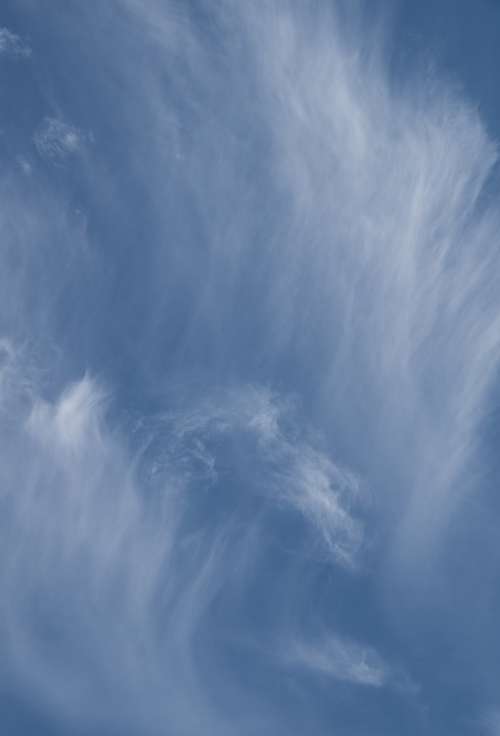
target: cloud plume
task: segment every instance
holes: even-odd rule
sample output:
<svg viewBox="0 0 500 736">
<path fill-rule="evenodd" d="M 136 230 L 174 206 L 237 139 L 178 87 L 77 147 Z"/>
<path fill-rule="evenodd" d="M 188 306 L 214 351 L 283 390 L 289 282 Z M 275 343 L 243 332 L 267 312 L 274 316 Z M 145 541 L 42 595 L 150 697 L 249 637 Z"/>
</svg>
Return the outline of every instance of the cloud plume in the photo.
<svg viewBox="0 0 500 736">
<path fill-rule="evenodd" d="M 490 488 L 495 469 L 487 418 L 494 404 L 500 355 L 499 206 L 496 197 L 497 147 L 475 103 L 455 84 L 418 60 L 398 67 L 389 26 L 364 3 L 319 2 L 308 8 L 290 0 L 256 3 L 112 0 L 109 4 L 56 3 L 42 14 L 21 3 L 18 26 L 44 62 L 16 65 L 6 137 L 11 136 L 0 176 L 0 639 L 2 650 L 0 707 L 34 711 L 42 726 L 92 733 L 196 734 L 467 733 L 485 712 L 497 713 L 496 612 L 500 603 L 488 582 L 497 579 L 496 502 Z M 0 55 L 30 56 L 21 36 L 0 30 Z M 442 703 L 459 703 L 452 715 Z"/>
<path fill-rule="evenodd" d="M 12 56 L 15 57 L 27 57 L 31 56 L 31 49 L 19 36 L 4 27 L 5 28 L 0 28 L 0 55 Z"/>
</svg>

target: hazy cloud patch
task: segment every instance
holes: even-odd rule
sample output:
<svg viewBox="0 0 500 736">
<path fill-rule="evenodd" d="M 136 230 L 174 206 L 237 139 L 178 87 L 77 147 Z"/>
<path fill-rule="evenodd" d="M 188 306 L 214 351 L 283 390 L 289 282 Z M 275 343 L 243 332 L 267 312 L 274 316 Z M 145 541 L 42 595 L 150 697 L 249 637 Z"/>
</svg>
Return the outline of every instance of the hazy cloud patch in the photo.
<svg viewBox="0 0 500 736">
<path fill-rule="evenodd" d="M 56 163 L 64 161 L 68 157 L 80 153 L 87 142 L 91 140 L 91 136 L 76 127 L 56 118 L 46 117 L 36 131 L 33 138 L 34 144 L 40 156 L 45 159 Z"/>
<path fill-rule="evenodd" d="M 17 57 L 30 57 L 32 52 L 30 47 L 17 35 L 6 28 L 0 28 L 0 56 L 3 55 Z"/>
</svg>

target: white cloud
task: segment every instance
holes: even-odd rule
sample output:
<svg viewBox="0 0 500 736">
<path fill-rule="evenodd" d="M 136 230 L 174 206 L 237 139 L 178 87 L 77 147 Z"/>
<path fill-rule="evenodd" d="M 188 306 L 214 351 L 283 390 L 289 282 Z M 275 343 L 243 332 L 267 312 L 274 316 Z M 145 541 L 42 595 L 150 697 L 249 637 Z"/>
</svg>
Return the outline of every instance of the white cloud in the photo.
<svg viewBox="0 0 500 736">
<path fill-rule="evenodd" d="M 56 118 L 46 117 L 35 132 L 33 140 L 39 155 L 43 158 L 57 162 L 63 161 L 67 157 L 79 153 L 89 138 L 90 137 L 76 127 Z"/>
<path fill-rule="evenodd" d="M 311 439 L 289 401 L 259 385 L 212 391 L 162 418 L 143 421 L 143 454 L 137 457 L 106 415 L 106 395 L 89 376 L 57 393 L 59 363 L 50 364 L 51 391 L 44 392 L 26 368 L 15 339 L 0 343 L 0 441 L 4 448 L 0 479 L 4 517 L 0 546 L 4 662 L 60 711 L 113 720 L 117 711 L 102 693 L 111 691 L 130 707 L 123 715 L 147 733 L 167 714 L 179 732 L 258 733 L 248 707 L 244 725 L 237 725 L 209 700 L 206 679 L 231 686 L 206 654 L 211 607 L 227 583 L 247 585 L 235 561 L 260 562 L 243 524 L 234 522 L 241 496 L 263 497 L 281 520 L 292 511 L 324 558 L 351 568 L 359 564 L 365 532 L 362 510 L 368 490 L 343 463 L 366 472 L 378 506 L 370 521 L 380 521 L 380 538 L 401 567 L 430 553 L 470 485 L 478 427 L 499 361 L 498 206 L 483 195 L 497 155 L 475 108 L 440 82 L 416 73 L 401 84 L 392 78 L 380 40 L 330 14 L 320 17 L 288 2 L 240 5 L 223 1 L 210 9 L 219 51 L 213 55 L 182 8 L 166 3 L 129 2 L 110 34 L 85 34 L 85 53 L 102 61 L 114 95 L 102 101 L 129 157 L 115 179 L 92 161 L 87 170 L 94 202 L 130 203 L 120 183 L 125 170 L 147 199 L 151 242 L 141 242 L 149 268 L 141 271 L 134 297 L 144 320 L 131 374 L 156 378 L 154 363 L 192 368 L 185 356 L 207 354 L 207 382 L 251 375 L 302 393 L 305 412 L 327 437 L 322 444 Z M 13 334 L 51 341 L 62 328 L 60 290 L 70 280 L 87 328 L 88 355 L 105 318 L 94 302 L 115 280 L 106 268 L 90 270 L 82 257 L 68 270 L 67 252 L 87 238 L 72 221 L 59 191 L 45 182 L 35 203 L 20 183 L 2 176 L 1 315 Z M 299 630 L 289 651 L 296 664 L 342 681 L 376 687 L 395 682 L 396 672 L 374 648 L 331 634 L 311 639 Z M 40 157 L 57 164 L 84 151 L 91 135 L 55 116 L 44 119 L 32 139 Z M 129 301 L 117 293 L 112 323 L 118 363 L 137 337 L 132 324 L 122 324 L 120 309 Z M 218 526 L 216 496 L 232 492 L 231 521 Z M 44 650 L 42 628 L 57 620 L 60 649 Z M 185 325 L 168 299 L 177 287 L 191 307 Z M 204 501 L 216 519 L 204 529 L 192 521 Z M 73 11 L 95 30 L 97 9 Z M 162 395 L 166 373 L 151 392 Z M 179 352 L 164 356 L 174 342 Z"/>
<path fill-rule="evenodd" d="M 187 451 L 205 458 L 204 467 L 209 468 L 212 477 L 217 474 L 218 461 L 206 447 L 217 437 L 230 439 L 241 432 L 253 435 L 257 442 L 253 469 L 258 480 L 255 491 L 275 502 L 298 511 L 313 529 L 318 549 L 324 546 L 328 557 L 343 565 L 354 566 L 363 541 L 363 524 L 353 510 L 361 504 L 360 483 L 354 474 L 337 466 L 333 460 L 305 440 L 296 426 L 291 403 L 283 400 L 268 390 L 257 386 L 247 386 L 242 388 L 219 392 L 213 398 L 203 400 L 199 405 L 166 419 L 178 441 L 175 452 L 185 456 Z M 228 460 L 220 459 L 222 465 Z"/>
<path fill-rule="evenodd" d="M 285 498 L 305 515 L 318 530 L 321 537 L 330 552 L 337 561 L 350 566 L 355 564 L 357 555 L 363 540 L 363 525 L 349 509 L 359 501 L 359 481 L 353 474 L 337 467 L 328 457 L 307 446 L 287 447 L 288 459 L 278 473 L 281 488 L 280 495 Z"/>
<path fill-rule="evenodd" d="M 240 58 L 237 37 L 245 38 L 243 58 L 226 76 L 233 95 L 220 94 L 220 71 L 188 18 L 156 2 L 147 7 L 130 1 L 124 5 L 147 34 L 153 52 L 163 59 L 180 98 L 197 101 L 190 112 L 191 130 L 162 97 L 162 78 L 145 69 L 141 112 L 127 121 L 134 132 L 147 115 L 156 157 L 134 161 L 134 170 L 162 212 L 164 171 L 171 171 L 203 224 L 203 247 L 210 265 L 209 278 L 197 272 L 195 251 L 172 254 L 168 214 L 156 222 L 168 245 L 156 253 L 159 270 L 158 293 L 168 293 L 168 265 L 180 262 L 200 288 L 181 347 L 192 355 L 197 341 L 210 343 L 221 363 L 247 309 L 254 315 L 253 348 L 265 365 L 293 370 L 304 379 L 293 387 L 306 393 L 316 417 L 336 443 L 337 436 L 360 467 L 377 477 L 377 513 L 398 516 L 389 545 L 399 566 L 437 552 L 450 518 L 474 489 L 478 427 L 500 358 L 500 296 L 495 284 L 500 264 L 497 245 L 500 215 L 496 203 L 485 195 L 498 153 L 474 105 L 448 83 L 416 66 L 398 79 L 391 74 L 389 49 L 376 29 L 365 27 L 366 18 L 343 15 L 330 8 L 308 12 L 292 3 L 266 4 L 261 8 L 222 2 L 212 11 L 226 59 Z M 172 168 L 168 137 L 174 120 L 176 146 L 182 148 L 183 167 Z M 138 88 L 136 70 L 130 70 L 130 85 Z M 256 94 L 247 95 L 249 79 Z"/>
<path fill-rule="evenodd" d="M 24 175 L 29 176 L 32 174 L 33 168 L 31 162 L 26 158 L 20 155 L 17 159 L 17 163 L 20 169 Z"/>
<path fill-rule="evenodd" d="M 341 637 L 334 633 L 324 631 L 317 635 L 302 634 L 298 637 L 291 636 L 282 647 L 282 659 L 287 664 L 318 676 L 327 677 L 347 683 L 374 688 L 388 688 L 412 699 L 419 694 L 419 687 L 405 671 L 389 662 L 374 648 L 345 637 Z"/>
<path fill-rule="evenodd" d="M 430 554 L 442 541 L 441 533 L 467 492 L 474 491 L 474 456 L 479 422 L 500 361 L 500 291 L 495 287 L 500 266 L 498 239 L 500 216 L 498 205 L 484 194 L 497 159 L 497 150 L 474 106 L 443 83 L 414 69 L 402 82 L 392 79 L 384 46 L 377 34 L 360 34 L 359 27 L 328 11 L 308 16 L 284 3 L 268 13 L 241 10 L 253 47 L 261 97 L 259 111 L 274 145 L 269 168 L 288 200 L 280 206 L 280 226 L 268 237 L 272 254 L 260 253 L 272 275 L 266 295 L 273 344 L 311 371 L 315 382 L 317 411 L 366 467 L 378 477 L 377 502 L 390 515 L 397 505 L 404 516 L 397 534 L 396 555 L 401 562 Z"/>
<path fill-rule="evenodd" d="M 305 514 L 305 521 L 334 543 L 337 534 L 342 547 L 356 522 L 342 506 L 351 488 L 342 488 L 334 465 L 309 445 L 297 443 L 283 432 L 286 404 L 264 389 L 253 387 L 227 391 L 164 417 L 142 420 L 142 449 L 138 456 L 131 455 L 124 436 L 108 422 L 106 393 L 88 375 L 68 387 L 55 400 L 42 399 L 35 383 L 25 379 L 22 351 L 6 338 L 1 344 L 0 398 L 11 407 L 8 414 L 0 412 L 0 437 L 5 453 L 0 469 L 0 500 L 3 510 L 0 539 L 0 587 L 3 601 L 1 635 L 4 667 L 41 701 L 57 709 L 61 716 L 105 723 L 111 717 L 116 724 L 117 714 L 102 692 L 124 693 L 130 708 L 122 710 L 123 725 L 131 719 L 145 732 L 155 733 L 155 721 L 168 715 L 169 722 L 194 734 L 201 726 L 230 734 L 235 725 L 211 704 L 193 652 L 200 630 L 209 625 L 212 601 L 229 585 L 248 586 L 241 571 L 257 562 L 250 529 L 242 532 L 237 513 L 227 522 L 227 505 L 195 531 L 192 526 L 201 492 L 211 488 L 214 508 L 227 483 L 235 513 L 247 492 L 290 504 Z M 248 477 L 249 488 L 241 487 L 238 460 L 233 453 L 252 463 L 257 478 Z M 49 649 L 43 646 L 43 629 L 54 627 Z M 247 522 L 258 531 L 260 522 L 258 513 Z M 254 733 L 254 718 L 248 715 L 247 733 Z M 290 476 L 284 473 L 282 465 L 291 463 Z M 369 677 L 359 662 L 359 677 Z M 12 397 L 23 394 L 23 402 L 12 402 Z M 256 454 L 247 446 L 250 439 L 257 449 Z M 217 680 L 223 683 L 225 674 L 217 671 Z M 294 487 L 293 472 L 301 476 Z"/>
<path fill-rule="evenodd" d="M 27 57 L 31 56 L 31 49 L 19 36 L 5 28 L 0 28 L 0 55 L 8 55 L 16 57 Z"/>
<path fill-rule="evenodd" d="M 57 709 L 61 716 L 105 723 L 111 715 L 116 724 L 117 714 L 102 693 L 111 689 L 133 696 L 128 714 L 123 712 L 123 724 L 131 717 L 148 732 L 154 732 L 154 722 L 164 711 L 162 690 L 178 693 L 169 697 L 170 718 L 188 723 L 191 718 L 203 718 L 207 709 L 192 677 L 189 651 L 194 629 L 217 584 L 210 571 L 217 551 L 207 543 L 203 561 L 195 540 L 184 539 L 184 552 L 176 546 L 182 541 L 176 529 L 180 508 L 173 490 L 166 488 L 161 500 L 147 504 L 134 479 L 133 465 L 120 438 L 105 424 L 103 391 L 87 376 L 67 389 L 57 401 L 49 402 L 33 397 L 30 413 L 23 412 L 0 423 L 2 445 L 7 454 L 1 466 L 2 538 L 1 542 L 0 583 L 3 592 L 1 637 L 4 656 L 2 665 L 42 702 Z M 49 650 L 43 646 L 43 631 L 54 627 Z M 192 717 L 187 710 L 186 697 L 197 704 Z M 162 621 L 168 609 L 168 631 L 162 631 Z"/>
<path fill-rule="evenodd" d="M 364 647 L 355 642 L 343 639 L 333 635 L 328 635 L 316 641 L 299 640 L 290 644 L 287 653 L 290 663 L 312 670 L 316 673 L 354 684 L 375 687 L 381 687 L 388 683 L 392 675 L 391 670 L 376 651 L 369 647 Z"/>
</svg>

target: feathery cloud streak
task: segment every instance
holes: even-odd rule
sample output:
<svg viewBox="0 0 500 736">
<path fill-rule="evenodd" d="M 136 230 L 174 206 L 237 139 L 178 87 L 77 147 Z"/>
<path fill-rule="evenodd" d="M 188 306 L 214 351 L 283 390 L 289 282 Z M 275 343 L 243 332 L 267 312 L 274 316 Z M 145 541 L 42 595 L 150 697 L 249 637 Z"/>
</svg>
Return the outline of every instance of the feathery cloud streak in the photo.
<svg viewBox="0 0 500 736">
<path fill-rule="evenodd" d="M 458 582 L 439 577 L 466 554 L 452 535 L 473 502 L 488 504 L 478 469 L 487 454 L 479 433 L 499 361 L 498 207 L 489 190 L 497 152 L 476 109 L 452 85 L 417 67 L 400 78 L 388 63 L 391 47 L 367 16 L 321 4 L 309 11 L 294 2 L 184 5 L 126 0 L 98 7 L 59 3 L 44 15 L 44 32 L 52 45 L 38 79 L 55 79 L 40 90 L 30 132 L 4 164 L 0 213 L 0 381 L 2 458 L 2 639 L 6 653 L 1 677 L 15 695 L 70 727 L 152 733 L 309 733 L 342 732 L 418 733 L 467 732 L 465 721 L 442 715 L 439 702 L 467 690 L 478 712 L 499 698 L 492 685 L 484 695 L 478 683 L 495 680 L 492 642 L 497 641 L 486 590 L 466 576 Z M 483 528 L 465 535 L 482 565 L 492 534 Z M 431 648 L 446 650 L 437 669 Z M 30 177 L 23 175 L 18 161 L 29 161 Z M 482 569 L 495 576 L 495 556 Z M 440 587 L 441 604 L 426 595 Z"/>
</svg>

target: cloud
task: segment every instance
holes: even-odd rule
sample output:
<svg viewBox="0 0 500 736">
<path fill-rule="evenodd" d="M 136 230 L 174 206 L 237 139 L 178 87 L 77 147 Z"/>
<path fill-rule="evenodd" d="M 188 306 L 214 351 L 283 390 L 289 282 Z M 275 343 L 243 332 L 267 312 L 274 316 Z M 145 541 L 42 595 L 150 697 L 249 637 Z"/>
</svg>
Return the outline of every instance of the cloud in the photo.
<svg viewBox="0 0 500 736">
<path fill-rule="evenodd" d="M 106 425 L 104 417 L 104 393 L 87 377 L 67 389 L 54 404 L 35 398 L 28 415 L 1 427 L 3 445 L 8 451 L 8 460 L 2 464 L 2 559 L 0 575 L 4 598 L 1 635 L 5 656 L 3 671 L 23 683 L 23 693 L 32 692 L 36 700 L 57 710 L 62 717 L 104 724 L 111 717 L 115 723 L 118 715 L 102 693 L 110 690 L 136 696 L 123 715 L 123 727 L 131 717 L 148 732 L 156 732 L 155 720 L 159 717 L 160 690 L 171 687 L 178 691 L 177 714 L 170 714 L 173 723 L 181 714 L 186 696 L 196 702 L 195 689 L 190 693 L 189 639 L 216 581 L 203 583 L 214 561 L 215 548 L 201 561 L 195 540 L 183 552 L 174 548 L 178 512 L 172 491 L 148 507 L 135 482 L 133 468 L 120 440 Z M 194 717 L 202 719 L 204 707 L 200 700 Z M 163 633 L 162 617 L 168 616 L 169 626 Z M 185 679 L 180 690 L 174 684 L 175 678 Z M 174 572 L 183 557 L 182 572 Z M 181 720 L 190 721 L 186 712 Z M 171 709 L 176 699 L 169 699 Z"/>
<path fill-rule="evenodd" d="M 30 47 L 17 35 L 6 28 L 0 28 L 0 56 L 3 55 L 17 57 L 30 57 L 32 52 Z"/>
<path fill-rule="evenodd" d="M 32 165 L 28 159 L 22 156 L 17 158 L 17 163 L 19 167 L 25 176 L 30 176 L 32 173 Z"/>
<path fill-rule="evenodd" d="M 332 632 L 323 631 L 312 635 L 302 631 L 299 636 L 290 635 L 288 639 L 283 641 L 281 655 L 282 660 L 287 666 L 295 668 L 312 675 L 330 678 L 349 684 L 371 688 L 387 688 L 411 699 L 417 699 L 420 688 L 403 669 L 388 662 L 374 647 L 365 645 Z"/>
<path fill-rule="evenodd" d="M 489 708 L 478 720 L 471 721 L 470 726 L 475 729 L 482 736 L 496 736 L 500 731 L 500 716 L 497 709 L 493 708 Z"/>
<path fill-rule="evenodd" d="M 203 650 L 195 655 L 195 644 L 201 632 L 214 626 L 212 606 L 235 583 L 245 592 L 249 581 L 241 578 L 241 569 L 257 558 L 251 539 L 262 525 L 262 504 L 249 515 L 243 511 L 245 493 L 277 505 L 280 514 L 289 506 L 303 513 L 315 534 L 326 535 L 333 558 L 344 564 L 353 552 L 352 529 L 358 524 L 342 506 L 351 489 L 340 486 L 332 461 L 284 432 L 286 403 L 260 387 L 245 387 L 221 393 L 178 411 L 141 420 L 136 456 L 131 455 L 121 429 L 109 426 L 107 393 L 88 375 L 64 389 L 59 397 L 50 401 L 40 398 L 37 386 L 23 376 L 22 352 L 6 339 L 2 342 L 1 407 L 0 436 L 6 455 L 1 467 L 2 533 L 1 537 L 0 588 L 5 592 L 0 636 L 5 654 L 3 672 L 23 684 L 23 689 L 64 717 L 95 724 L 132 722 L 148 733 L 154 733 L 167 712 L 170 723 L 194 733 L 201 726 L 230 734 L 234 725 L 212 705 L 197 665 Z M 129 702 L 118 719 L 112 702 L 102 695 L 111 691 Z M 212 512 L 199 514 L 200 494 L 210 490 Z M 229 676 L 223 670 L 212 673 L 212 684 Z M 248 733 L 254 733 L 259 715 L 248 719 Z M 229 615 L 232 600 L 228 596 L 224 615 Z M 247 476 L 249 458 L 256 477 Z M 16 394 L 24 395 L 22 403 L 11 401 Z M 291 463 L 290 476 L 281 467 Z M 318 504 L 324 516 L 320 519 L 315 510 Z M 294 487 L 293 472 L 301 476 Z M 234 513 L 226 514 L 229 502 Z"/>
<path fill-rule="evenodd" d="M 401 465 L 408 502 L 405 537 L 417 556 L 460 497 L 460 474 L 471 457 L 478 419 L 498 364 L 500 343 L 499 304 L 492 276 L 499 269 L 496 242 L 498 211 L 480 198 L 496 160 L 496 150 L 475 109 L 435 80 L 410 79 L 394 90 L 381 51 L 364 38 L 365 52 L 358 51 L 359 40 L 340 23 L 304 30 L 291 14 L 278 12 L 270 25 L 254 16 L 256 53 L 262 62 L 262 84 L 268 95 L 267 110 L 275 143 L 277 175 L 290 198 L 290 236 L 282 247 L 298 265 L 295 273 L 277 270 L 278 286 L 270 300 L 277 313 L 286 311 L 285 323 L 294 331 L 289 339 L 305 350 L 315 350 L 301 313 L 316 324 L 321 312 L 330 316 L 326 327 L 311 332 L 323 347 L 322 395 L 329 411 L 347 417 L 343 431 L 360 431 L 364 417 L 352 399 L 362 394 L 366 429 L 372 437 L 371 451 L 392 457 L 395 466 Z M 279 289 L 280 278 L 296 287 Z M 384 428 L 377 437 L 377 422 Z"/>
<path fill-rule="evenodd" d="M 255 76 L 258 93 L 251 107 L 225 110 L 224 124 L 239 138 L 249 117 L 254 122 L 253 135 L 267 139 L 267 193 L 250 204 L 251 211 L 264 211 L 261 240 L 253 236 L 245 210 L 233 218 L 231 226 L 210 219 L 206 235 L 212 249 L 213 292 L 208 285 L 194 334 L 199 336 L 215 322 L 231 335 L 230 309 L 239 291 L 251 293 L 260 353 L 286 374 L 290 364 L 300 376 L 314 376 L 296 389 L 306 392 L 322 425 L 377 482 L 377 502 L 382 515 L 401 514 L 392 542 L 394 556 L 402 567 L 434 553 L 445 543 L 445 531 L 468 495 L 475 492 L 475 463 L 479 426 L 498 367 L 500 342 L 500 304 L 496 286 L 499 210 L 486 193 L 497 159 L 497 151 L 475 107 L 438 78 L 411 69 L 404 82 L 392 79 L 383 39 L 333 12 L 302 13 L 287 3 L 256 13 L 249 7 L 235 12 L 235 22 L 244 28 L 250 51 L 244 61 Z M 195 181 L 193 195 L 200 209 L 213 210 L 227 188 L 244 196 L 236 162 L 212 160 L 211 150 L 194 144 L 191 156 L 216 174 L 211 192 Z M 250 262 L 260 263 L 252 286 L 248 266 Z M 228 55 L 232 53 L 231 41 L 224 36 Z"/>
<path fill-rule="evenodd" d="M 390 66 L 391 49 L 366 17 L 288 2 L 245 5 L 222 1 L 193 13 L 181 4 L 118 2 L 112 8 L 60 7 L 43 18 L 53 32 L 56 90 L 41 89 L 41 97 L 68 114 L 45 116 L 32 138 L 40 158 L 57 166 L 88 151 L 94 129 L 98 140 L 76 186 L 62 187 L 53 166 L 23 176 L 25 157 L 1 176 L 0 242 L 0 381 L 1 505 L 0 563 L 2 679 L 24 699 L 62 715 L 67 725 L 146 733 L 216 733 L 303 733 L 296 697 L 275 694 L 283 670 L 322 676 L 375 693 L 411 682 L 384 652 L 387 641 L 427 677 L 424 697 L 474 677 L 445 655 L 436 675 L 429 630 L 462 650 L 476 598 L 462 581 L 432 625 L 419 611 L 436 603 L 422 592 L 458 552 L 446 533 L 479 495 L 481 425 L 497 375 L 500 345 L 497 237 L 500 212 L 489 192 L 498 154 L 476 108 L 452 85 L 417 67 L 399 77 Z M 494 537 L 479 532 L 467 548 L 475 553 Z M 317 635 L 310 634 L 309 618 L 326 622 Z M 309 717 L 316 706 L 306 703 L 300 711 L 314 733 Z M 332 721 L 338 716 L 330 703 L 321 702 Z M 493 627 L 470 637 L 481 644 Z M 484 645 L 470 657 L 482 666 Z M 76 85 L 74 69 L 86 68 Z"/>
<path fill-rule="evenodd" d="M 224 441 L 238 434 L 249 435 L 257 441 L 257 448 L 251 451 L 254 458 L 255 490 L 259 495 L 268 496 L 276 503 L 295 510 L 306 519 L 315 531 L 318 549 L 323 546 L 328 557 L 346 566 L 354 566 L 363 542 L 363 523 L 356 515 L 361 504 L 360 481 L 354 474 L 336 465 L 330 457 L 302 438 L 294 421 L 292 404 L 264 388 L 256 386 L 244 386 L 238 389 L 219 391 L 214 398 L 202 400 L 201 405 L 166 419 L 172 425 L 172 431 L 178 442 L 177 453 L 184 454 L 190 446 L 199 461 L 202 457 L 204 466 L 213 476 L 217 476 L 217 462 L 208 449 L 216 437 Z M 228 463 L 227 458 L 220 462 Z"/>
<path fill-rule="evenodd" d="M 293 643 L 290 647 L 288 655 L 292 663 L 330 677 L 353 684 L 374 687 L 381 687 L 387 683 L 391 676 L 390 669 L 376 651 L 368 647 L 364 647 L 354 642 L 342 639 L 332 635 L 324 637 L 316 642 L 308 642 L 302 641 Z"/>
<path fill-rule="evenodd" d="M 42 158 L 56 162 L 60 162 L 69 156 L 79 153 L 82 149 L 89 137 L 77 128 L 56 118 L 46 117 L 36 131 L 33 138 L 34 144 L 39 154 Z"/>
<path fill-rule="evenodd" d="M 154 3 L 146 10 L 134 2 L 124 6 L 148 37 L 150 53 L 164 60 L 175 95 L 184 101 L 178 109 L 161 99 L 162 79 L 147 67 L 139 116 L 132 109 L 126 123 L 133 137 L 145 115 L 150 120 L 151 148 L 131 166 L 157 206 L 156 232 L 165 237 L 153 256 L 159 272 L 151 278 L 159 310 L 150 322 L 153 335 L 170 329 L 161 312 L 179 282 L 200 285 L 189 302 L 177 355 L 190 357 L 190 368 L 220 371 L 220 365 L 263 372 L 265 379 L 290 381 L 289 389 L 305 396 L 313 416 L 335 446 L 344 446 L 353 466 L 362 466 L 375 481 L 379 515 L 400 515 L 387 549 L 401 567 L 440 552 L 452 517 L 475 489 L 478 430 L 498 366 L 500 342 L 496 236 L 500 212 L 487 193 L 498 153 L 475 106 L 448 81 L 416 65 L 399 78 L 391 72 L 388 40 L 361 14 L 342 14 L 338 8 L 318 8 L 308 13 L 286 2 L 259 10 L 222 3 L 213 14 L 213 31 L 227 61 L 241 52 L 234 37 L 245 39 L 240 64 L 218 67 L 191 18 Z M 175 210 L 197 213 L 203 247 L 196 251 L 189 225 L 176 219 Z M 166 170 L 179 187 L 164 198 L 162 184 Z M 172 150 L 181 151 L 182 166 L 172 163 Z M 130 70 L 129 85 L 136 87 L 136 71 Z M 234 91 L 229 103 L 223 93 L 228 86 Z"/>
</svg>

